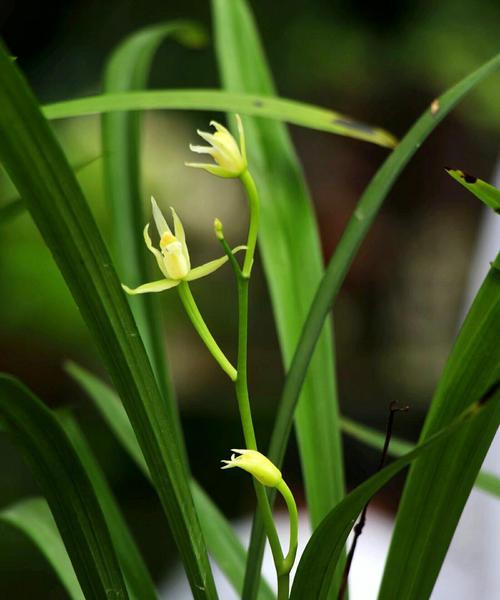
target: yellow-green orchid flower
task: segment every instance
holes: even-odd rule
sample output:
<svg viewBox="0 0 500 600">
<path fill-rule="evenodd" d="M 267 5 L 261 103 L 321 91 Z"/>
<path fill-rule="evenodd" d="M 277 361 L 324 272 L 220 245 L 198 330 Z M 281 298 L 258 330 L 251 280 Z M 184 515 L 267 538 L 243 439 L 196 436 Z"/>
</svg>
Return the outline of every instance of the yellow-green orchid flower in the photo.
<svg viewBox="0 0 500 600">
<path fill-rule="evenodd" d="M 220 268 L 228 259 L 227 255 L 208 262 L 198 267 L 191 268 L 190 258 L 186 242 L 184 229 L 181 221 L 171 206 L 174 225 L 174 235 L 153 196 L 151 198 L 153 216 L 160 239 L 159 244 L 159 249 L 153 246 L 149 233 L 149 223 L 145 226 L 143 234 L 147 248 L 155 256 L 159 269 L 166 278 L 141 285 L 133 290 L 122 283 L 123 289 L 130 295 L 159 292 L 178 286 L 181 281 L 192 281 L 208 275 Z M 232 251 L 235 252 L 245 249 L 247 246 L 239 246 Z"/>
<path fill-rule="evenodd" d="M 236 115 L 237 124 L 240 142 L 239 147 L 237 142 L 230 132 L 223 126 L 215 121 L 211 121 L 210 125 L 216 129 L 214 134 L 197 130 L 197 133 L 211 146 L 199 146 L 190 144 L 190 150 L 200 154 L 208 154 L 212 156 L 216 164 L 206 163 L 185 163 L 186 166 L 203 169 L 215 175 L 225 178 L 238 178 L 247 170 L 248 166 L 247 161 L 244 131 L 240 117 Z"/>
<path fill-rule="evenodd" d="M 240 455 L 232 454 L 231 460 L 222 460 L 221 462 L 225 463 L 222 469 L 226 469 L 238 467 L 248 472 L 262 484 L 269 487 L 277 487 L 282 480 L 282 475 L 280 470 L 264 455 L 256 450 L 246 449 L 232 449 L 232 453 L 237 453 Z"/>
</svg>

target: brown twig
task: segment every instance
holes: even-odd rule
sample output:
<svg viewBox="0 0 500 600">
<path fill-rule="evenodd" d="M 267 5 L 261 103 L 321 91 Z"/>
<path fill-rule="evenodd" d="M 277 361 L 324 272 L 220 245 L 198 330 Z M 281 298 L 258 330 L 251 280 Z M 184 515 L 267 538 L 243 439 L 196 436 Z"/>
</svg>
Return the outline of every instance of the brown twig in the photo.
<svg viewBox="0 0 500 600">
<path fill-rule="evenodd" d="M 348 553 L 342 579 L 342 583 L 338 595 L 338 600 L 343 600 L 347 587 L 349 574 L 358 540 L 364 528 L 366 522 L 366 518 L 369 501 L 364 507 L 358 522 L 353 528 L 354 536 L 351 547 Z M 383 448 L 379 464 L 376 472 L 380 471 L 385 464 L 386 459 L 391 438 L 395 414 L 398 412 L 404 412 L 409 410 L 409 406 L 399 406 L 397 402 L 392 402 L 389 406 L 389 414 L 386 429 L 386 434 Z"/>
</svg>

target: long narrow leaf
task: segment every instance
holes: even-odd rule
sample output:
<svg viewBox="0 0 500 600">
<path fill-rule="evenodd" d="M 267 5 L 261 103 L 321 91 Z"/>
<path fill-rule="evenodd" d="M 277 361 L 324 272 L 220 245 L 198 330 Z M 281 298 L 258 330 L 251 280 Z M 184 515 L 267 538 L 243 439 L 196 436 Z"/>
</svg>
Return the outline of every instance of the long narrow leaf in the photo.
<svg viewBox="0 0 500 600">
<path fill-rule="evenodd" d="M 195 598 L 214 598 L 216 594 L 205 546 L 193 504 L 183 460 L 175 441 L 173 427 L 167 417 L 165 407 L 143 345 L 109 256 L 80 188 L 66 159 L 26 82 L 2 46 L 0 50 L 0 160 L 27 206 L 53 255 L 94 337 L 122 399 L 141 446 L 180 553 Z"/>
<path fill-rule="evenodd" d="M 209 551 L 223 572 L 238 592 L 242 592 L 246 560 L 246 552 L 230 525 L 216 506 L 196 481 L 192 480 L 191 487 L 193 496 Z M 143 473 L 146 478 L 151 479 L 147 466 L 133 430 L 116 393 L 103 382 L 88 371 L 75 363 L 70 362 L 65 365 L 66 370 L 88 394 L 101 414 L 103 418 L 122 446 Z M 259 594 L 259 600 L 272 600 L 274 595 L 265 581 L 261 579 Z"/>
<path fill-rule="evenodd" d="M 57 415 L 66 433 L 77 453 L 91 481 L 104 515 L 116 553 L 120 562 L 130 596 L 136 600 L 156 600 L 157 596 L 154 584 L 138 548 L 102 471 L 87 442 L 78 424 L 72 415 L 66 411 Z"/>
<path fill-rule="evenodd" d="M 346 497 L 332 510 L 313 534 L 307 545 L 300 561 L 294 581 L 290 600 L 323 600 L 328 597 L 333 575 L 343 547 L 359 513 L 372 496 L 380 489 L 395 475 L 414 460 L 425 453 L 424 458 L 432 452 L 439 452 L 446 443 L 451 443 L 470 428 L 474 428 L 479 421 L 485 422 L 500 411 L 500 395 L 498 384 L 494 393 L 485 406 L 479 402 L 474 403 L 447 426 L 420 444 L 413 450 L 365 481 Z M 406 600 L 408 596 L 402 595 L 393 597 Z M 402 577 L 396 573 L 394 577 Z M 419 596 L 423 599 L 428 596 Z"/>
<path fill-rule="evenodd" d="M 267 92 L 246 93 L 228 92 L 217 90 L 201 89 L 162 90 L 108 94 L 58 102 L 44 107 L 44 114 L 49 120 L 118 111 L 171 109 L 184 110 L 229 111 L 259 117 L 264 117 L 366 141 L 382 146 L 391 148 L 396 145 L 396 139 L 389 133 L 380 128 L 369 126 L 330 110 L 291 100 L 275 98 Z"/>
<path fill-rule="evenodd" d="M 20 501 L 0 511 L 0 521 L 18 529 L 31 539 L 35 545 L 45 557 L 62 583 L 71 600 L 85 600 L 83 593 L 56 524 L 45 499 L 41 498 L 28 498 Z"/>
<path fill-rule="evenodd" d="M 127 599 L 128 595 L 106 523 L 94 489 L 84 467 L 62 428 L 50 410 L 24 386 L 12 377 L 0 374 L 0 414 L 4 421 L 4 427 L 21 450 L 51 509 L 82 589 L 86 597 L 99 599 L 120 598 Z"/>
<path fill-rule="evenodd" d="M 464 506 L 488 449 L 500 423 L 500 410 L 487 417 L 482 416 L 462 434 L 418 461 L 411 469 L 401 502 L 379 597 L 386 599 L 427 599 L 431 593 Z M 468 314 L 447 363 L 430 408 L 421 437 L 424 441 L 451 422 L 473 398 L 477 396 L 494 381 L 500 380 L 500 272 L 494 265 L 485 280 Z"/>
</svg>

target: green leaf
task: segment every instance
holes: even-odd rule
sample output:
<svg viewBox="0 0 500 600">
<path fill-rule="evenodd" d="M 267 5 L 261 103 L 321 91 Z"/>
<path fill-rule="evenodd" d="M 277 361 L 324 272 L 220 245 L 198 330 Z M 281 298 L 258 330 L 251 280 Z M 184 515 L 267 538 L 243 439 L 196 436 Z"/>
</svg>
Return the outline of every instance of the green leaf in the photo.
<svg viewBox="0 0 500 600">
<path fill-rule="evenodd" d="M 423 599 L 430 596 L 460 516 L 485 456 L 500 422 L 500 409 L 492 414 L 479 416 L 467 430 L 416 462 L 411 469 L 401 502 L 380 593 L 381 598 Z M 500 272 L 492 266 L 466 318 L 444 370 L 425 422 L 421 437 L 422 442 L 448 424 L 470 403 L 470 399 L 480 396 L 491 383 L 500 379 Z"/>
<path fill-rule="evenodd" d="M 446 443 L 451 443 L 480 421 L 491 419 L 494 414 L 500 411 L 500 396 L 498 383 L 492 395 L 486 404 L 474 403 L 453 420 L 451 424 L 435 433 L 413 450 L 371 477 L 349 494 L 332 510 L 313 534 L 307 545 L 299 563 L 292 589 L 290 600 L 323 600 L 328 597 L 334 571 L 348 536 L 359 514 L 367 502 L 395 475 L 415 459 L 425 453 L 424 458 L 441 450 Z M 406 599 L 410 596 L 381 596 L 385 598 L 394 597 Z M 395 574 L 395 578 L 401 578 L 400 574 Z M 421 599 L 429 597 L 422 595 Z"/>
<path fill-rule="evenodd" d="M 109 255 L 77 181 L 65 157 L 28 86 L 15 65 L 9 60 L 4 48 L 0 46 L 0 159 L 29 210 L 69 287 L 106 363 L 138 438 L 178 548 L 195 598 L 215 598 L 216 594 L 205 545 L 195 510 L 181 453 L 175 442 L 173 425 L 169 422 L 165 407 L 143 345 Z"/>
<path fill-rule="evenodd" d="M 341 418 L 341 427 L 343 432 L 357 440 L 375 449 L 382 450 L 385 442 L 385 434 L 370 427 L 342 416 Z M 493 474 L 482 470 L 478 475 L 474 485 L 478 488 L 495 496 L 500 497 L 500 478 Z M 411 443 L 392 435 L 388 451 L 389 455 L 399 457 L 406 453 L 411 451 L 415 446 Z"/>
<path fill-rule="evenodd" d="M 256 181 L 262 200 L 259 246 L 269 287 L 285 368 L 289 366 L 315 290 L 322 276 L 323 266 L 318 233 L 313 210 L 301 168 L 286 128 L 280 122 L 245 118 L 244 123 L 250 169 Z M 322 332 L 308 372 L 297 408 L 295 424 L 306 491 L 308 510 L 314 528 L 342 496 L 344 490 L 342 456 L 335 382 L 333 374 L 334 363 L 331 324 L 328 320 Z M 265 103 L 270 104 L 275 89 L 255 24 L 246 2 L 239 0 L 213 0 L 212 5 L 214 14 L 216 49 L 223 85 L 232 94 L 245 92 L 267 96 Z M 260 516 L 256 516 L 249 553 L 245 598 L 254 598 L 264 544 L 264 529 Z M 281 465 L 286 447 L 272 445 L 267 456 L 277 465 Z M 303 267 L 307 256 L 307 268 Z"/>
<path fill-rule="evenodd" d="M 106 185 L 106 196 L 111 204 L 115 253 L 118 270 L 123 280 L 133 287 L 151 280 L 149 265 L 144 247 L 142 227 L 147 220 L 144 215 L 141 188 L 140 159 L 141 145 L 141 114 L 137 112 L 113 112 L 102 114 L 102 136 L 104 180 Z M 105 93 L 134 91 L 146 87 L 151 65 L 158 47 L 169 36 L 190 46 L 197 46 L 204 41 L 205 35 L 197 24 L 181 21 L 168 23 L 145 28 L 129 36 L 114 50 L 107 63 L 105 71 Z M 151 293 L 128 300 L 166 403 L 170 421 L 175 427 L 176 440 L 185 453 L 179 416 L 168 369 L 161 332 L 163 329 L 159 298 Z"/>
<path fill-rule="evenodd" d="M 90 448 L 77 422 L 72 415 L 66 411 L 58 415 L 59 420 L 77 453 L 84 468 L 91 481 L 107 524 L 116 553 L 118 557 L 127 586 L 131 598 L 138 600 L 156 600 L 157 596 L 153 581 L 126 523 L 124 518 L 103 473 Z"/>
<path fill-rule="evenodd" d="M 397 142 L 393 135 L 382 129 L 363 124 L 333 111 L 297 101 L 273 97 L 267 92 L 248 93 L 224 92 L 219 90 L 196 89 L 142 91 L 117 93 L 68 100 L 46 105 L 43 110 L 47 119 L 58 119 L 117 111 L 170 109 L 185 110 L 227 111 L 282 121 L 373 143 L 384 147 L 393 148 Z"/>
<path fill-rule="evenodd" d="M 238 592 L 242 592 L 246 558 L 246 552 L 227 520 L 196 481 L 192 480 L 191 487 L 193 496 L 209 551 L 223 572 Z M 98 378 L 82 367 L 72 362 L 68 362 L 65 366 L 66 370 L 87 393 L 94 403 L 103 418 L 120 443 L 142 472 L 146 478 L 150 479 L 150 474 L 133 430 L 126 414 L 115 392 Z M 261 579 L 259 596 L 259 600 L 273 600 L 274 595 L 265 581 Z"/>
<path fill-rule="evenodd" d="M 128 598 L 127 592 L 105 520 L 94 489 L 84 467 L 62 428 L 50 410 L 23 385 L 12 377 L 0 374 L 0 413 L 7 431 L 21 450 L 50 507 L 85 596 L 89 598 Z"/>
<path fill-rule="evenodd" d="M 28 498 L 20 501 L 0 511 L 0 521 L 18 529 L 31 539 L 35 545 L 45 557 L 62 583 L 71 600 L 85 600 L 83 593 L 56 524 L 45 499 L 41 498 Z"/>
<path fill-rule="evenodd" d="M 500 190 L 488 183 L 474 176 L 464 172 L 464 171 L 446 168 L 446 170 L 450 176 L 456 180 L 485 204 L 491 208 L 496 212 L 500 212 Z"/>
</svg>

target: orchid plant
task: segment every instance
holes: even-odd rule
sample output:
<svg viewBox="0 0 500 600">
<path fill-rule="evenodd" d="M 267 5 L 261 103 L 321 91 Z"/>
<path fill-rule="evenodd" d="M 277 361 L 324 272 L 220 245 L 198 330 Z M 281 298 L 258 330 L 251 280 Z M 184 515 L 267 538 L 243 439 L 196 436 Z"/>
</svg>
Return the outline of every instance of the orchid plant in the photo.
<svg viewBox="0 0 500 600">
<path fill-rule="evenodd" d="M 0 163 L 20 196 L 0 210 L 1 224 L 27 209 L 58 267 L 92 335 L 115 389 L 73 362 L 64 368 L 85 390 L 112 433 L 156 491 L 195 600 L 218 600 L 210 555 L 243 600 L 342 600 L 347 591 L 354 552 L 366 519 L 368 502 L 393 476 L 412 465 L 404 490 L 378 598 L 382 599 L 427 600 L 431 593 L 473 484 L 494 496 L 500 495 L 498 477 L 479 469 L 500 421 L 500 256 L 495 256 L 456 341 L 429 409 L 419 444 L 391 444 L 394 414 L 407 408 L 391 405 L 386 436 L 339 415 L 331 323 L 328 318 L 346 275 L 395 180 L 436 126 L 468 92 L 500 67 L 500 54 L 432 101 L 399 144 L 391 133 L 330 110 L 277 97 L 247 0 L 212 0 L 217 57 L 224 89 L 139 90 L 147 80 L 155 50 L 167 35 L 194 46 L 204 37 L 195 25 L 181 21 L 147 28 L 126 39 L 111 56 L 106 69 L 104 94 L 41 106 L 8 50 L 0 42 Z M 109 485 L 73 414 L 51 410 L 15 377 L 0 373 L 0 434 L 6 431 L 21 448 L 39 486 L 41 496 L 23 499 L 0 511 L 0 522 L 25 532 L 47 557 L 71 600 L 157 600 L 157 587 Z M 154 302 L 164 299 L 161 293 L 176 294 L 200 339 L 233 385 L 241 423 L 230 459 L 222 459 L 220 479 L 251 475 L 256 504 L 250 544 L 245 548 L 230 523 L 192 475 L 163 343 L 162 322 Z M 224 179 L 236 179 L 245 191 L 249 215 L 246 239 L 239 245 L 228 244 L 221 219 L 215 217 L 212 228 L 223 255 L 193 268 L 184 227 L 173 207 L 170 218 L 152 197 L 150 220 L 142 214 L 140 166 L 140 111 L 175 108 L 228 112 L 230 126 L 210 120 L 211 132 L 197 131 L 207 145 L 190 145 L 191 152 L 208 157 L 208 162 L 189 162 L 185 165 Z M 283 121 L 376 144 L 391 151 L 363 193 L 332 256 L 324 268 L 316 221 L 299 162 Z M 284 365 L 285 379 L 268 448 L 257 443 L 248 378 L 249 291 L 258 242 L 263 261 Z M 113 224 L 111 245 L 120 249 L 113 262 L 76 176 L 48 121 L 102 113 L 103 171 Z M 237 356 L 234 365 L 217 342 L 194 297 L 189 282 L 204 279 L 227 264 L 235 279 L 238 305 Z M 379 470 L 349 493 L 345 492 L 341 431 L 382 451 Z M 303 476 L 304 500 L 312 532 L 300 557 L 298 553 L 298 507 L 282 465 L 294 425 Z M 500 190 L 455 167 L 447 173 L 495 214 L 500 211 Z M 289 522 L 287 548 L 279 537 L 273 510 L 278 493 L 286 506 Z M 274 588 L 260 575 L 266 541 L 272 552 L 276 583 Z M 145 259 L 152 254 L 160 274 L 151 282 Z M 386 467 L 390 454 L 398 458 Z"/>
</svg>

